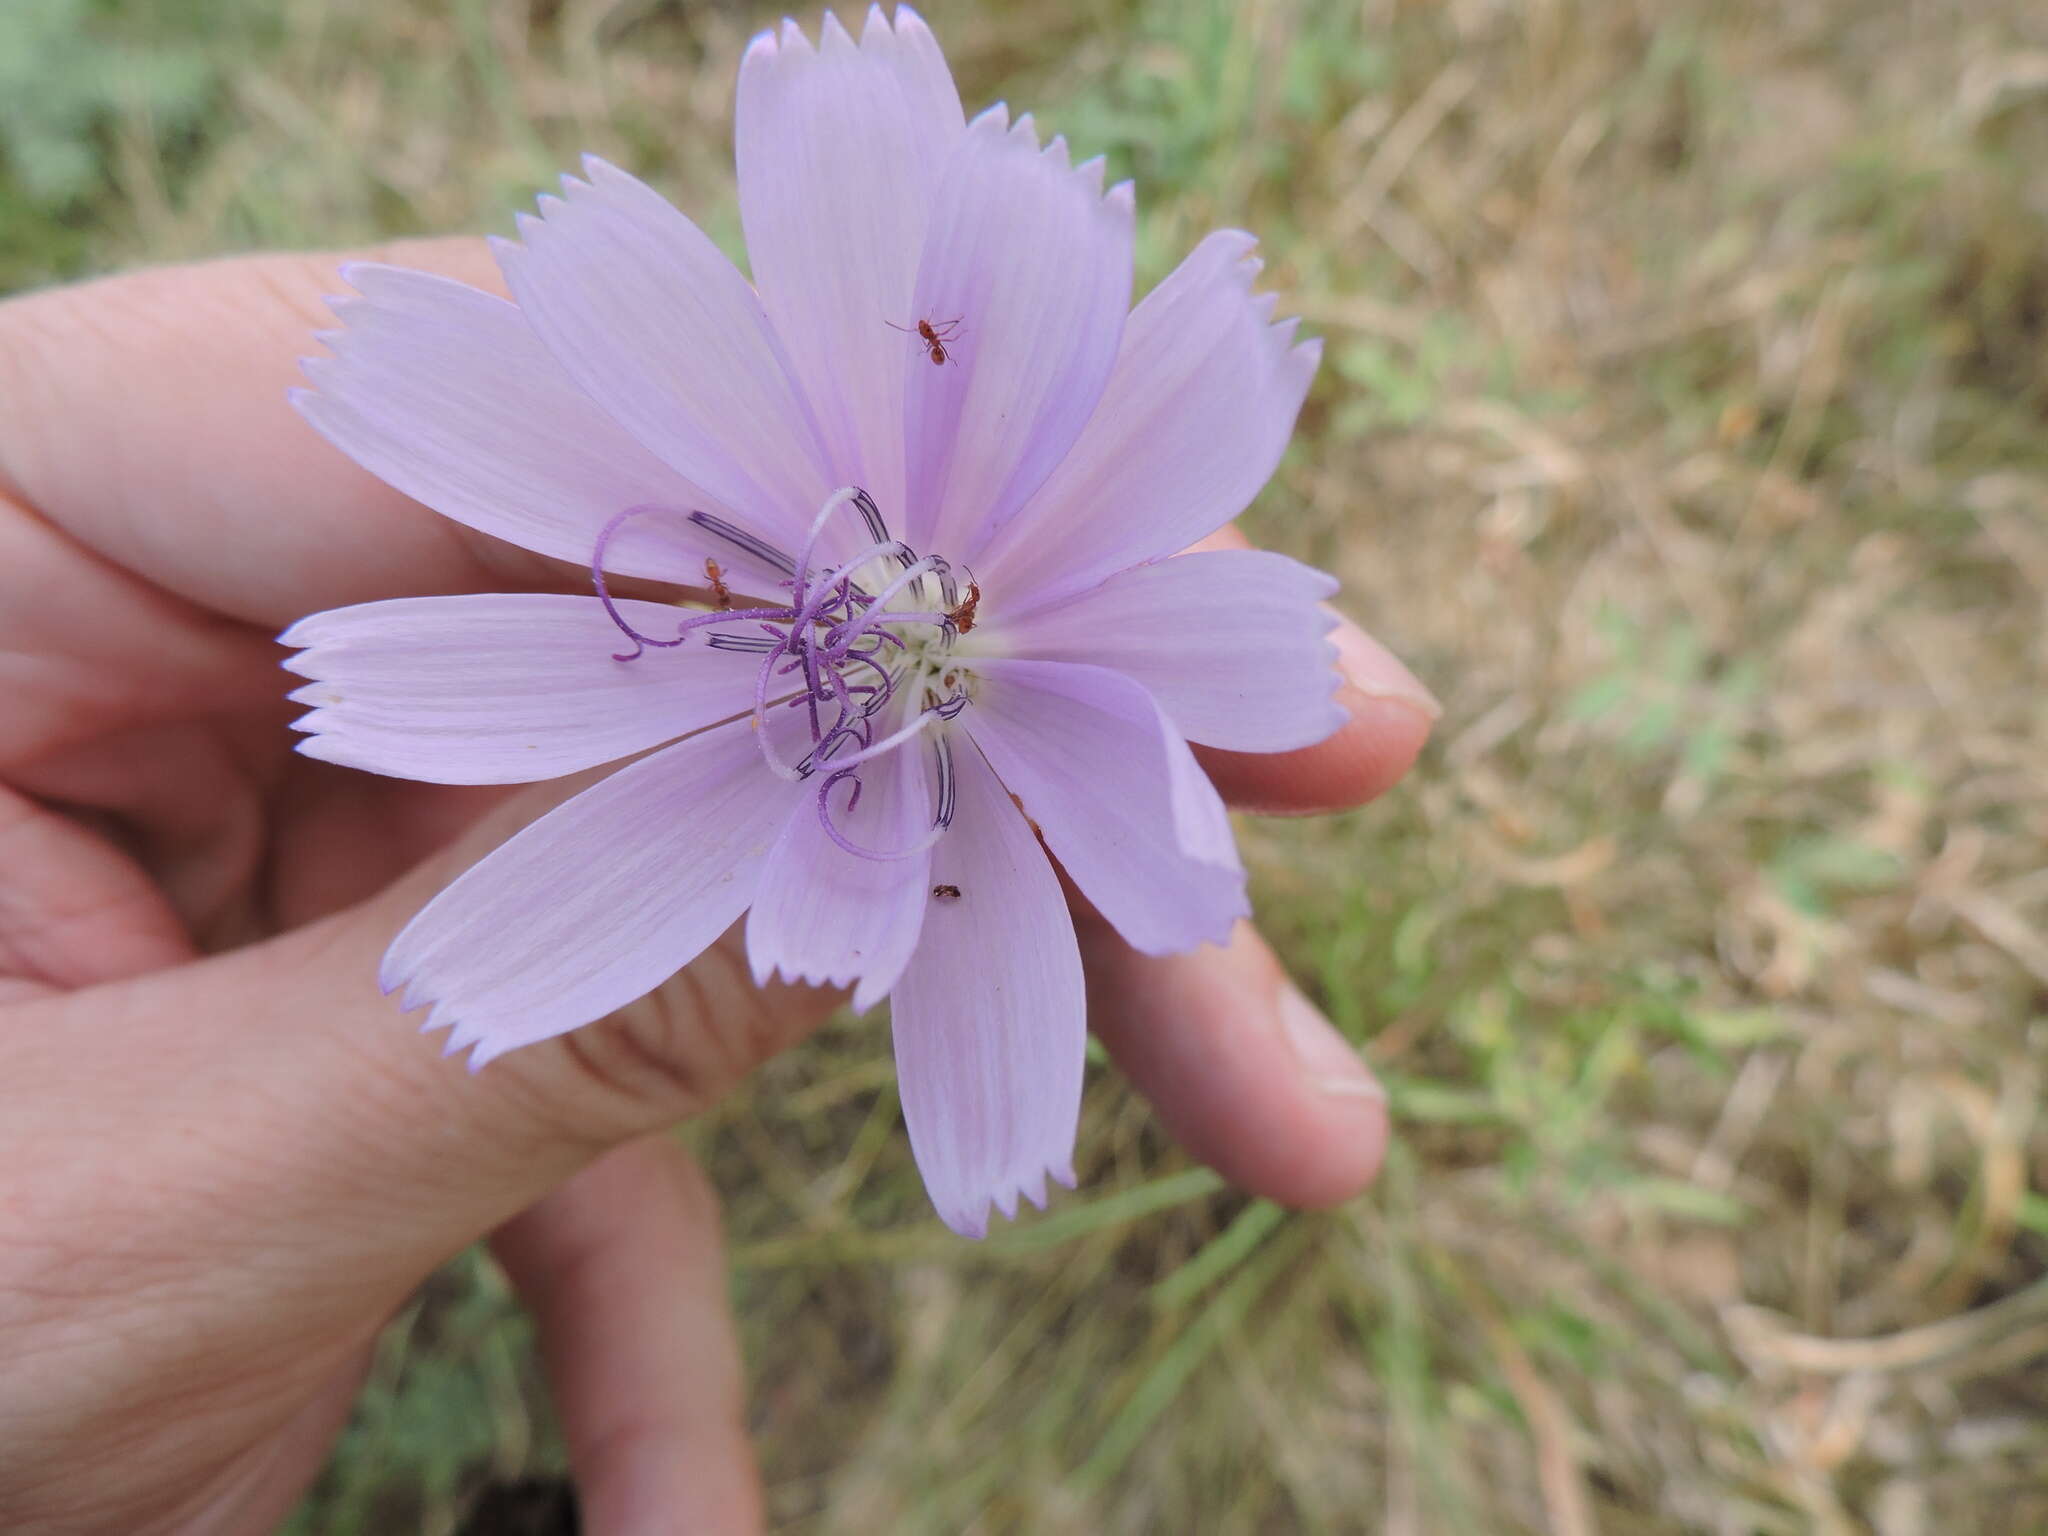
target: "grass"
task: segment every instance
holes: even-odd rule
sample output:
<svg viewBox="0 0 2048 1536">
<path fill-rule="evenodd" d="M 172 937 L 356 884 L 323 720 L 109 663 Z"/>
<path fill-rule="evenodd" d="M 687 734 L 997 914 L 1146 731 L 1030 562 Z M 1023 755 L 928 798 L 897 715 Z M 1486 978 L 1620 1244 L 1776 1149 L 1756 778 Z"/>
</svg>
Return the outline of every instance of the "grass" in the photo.
<svg viewBox="0 0 2048 1536">
<path fill-rule="evenodd" d="M 839 1025 L 691 1133 L 728 1198 L 758 1435 L 781 1531 L 2022 1533 L 2048 1529 L 2048 1131 L 2037 1112 L 2048 1045 L 2048 628 L 2048 24 L 2029 0 L 1686 0 L 1417 5 L 1387 0 L 1031 0 L 932 6 L 970 103 L 1008 96 L 1141 183 L 1141 281 L 1221 221 L 1263 234 L 1270 281 L 1329 346 L 1296 446 L 1249 520 L 1262 538 L 1340 573 L 1350 606 L 1443 693 L 1447 718 L 1408 788 L 1334 824 L 1246 826 L 1263 913 L 1290 963 L 1390 1081 L 1402 1135 L 1379 1190 L 1339 1212 L 1295 1216 L 1232 1193 L 1183 1161 L 1109 1071 L 1094 1070 L 1080 1141 L 1084 1195 L 980 1248 L 946 1240 L 926 1214 L 897 1120 L 881 1031 Z M 224 249 L 508 226 L 510 211 L 586 148 L 647 171 L 732 245 L 729 84 L 755 8 L 626 0 L 502 3 L 11 0 L 0 44 L 40 95 L 0 90 L 0 287 Z M 481 1482 L 559 1466 L 517 1317 L 480 1261 L 454 1268 L 390 1335 L 360 1414 L 301 1524 L 308 1532 L 451 1531 Z"/>
</svg>

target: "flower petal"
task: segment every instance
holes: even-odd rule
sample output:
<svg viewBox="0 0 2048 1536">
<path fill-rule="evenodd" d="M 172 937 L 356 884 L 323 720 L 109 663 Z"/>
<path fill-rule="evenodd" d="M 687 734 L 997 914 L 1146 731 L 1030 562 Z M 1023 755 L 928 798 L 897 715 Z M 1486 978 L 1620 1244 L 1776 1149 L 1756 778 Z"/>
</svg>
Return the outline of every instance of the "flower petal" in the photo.
<svg viewBox="0 0 2048 1536">
<path fill-rule="evenodd" d="M 912 367 L 905 400 L 908 537 L 915 548 L 972 565 L 989 535 L 1012 520 L 1079 437 L 1110 375 L 1131 293 L 1133 203 L 1128 183 L 1101 195 L 1101 161 L 1070 169 L 1063 140 L 1041 150 L 1028 116 L 1009 128 L 1003 108 L 976 117 L 948 164 L 926 234 L 912 307 L 916 317 L 940 326 L 957 320 L 959 330 L 947 343 L 948 364 Z"/>
<path fill-rule="evenodd" d="M 457 522 L 547 556 L 587 565 L 606 523 L 628 507 L 648 504 L 722 511 L 713 499 L 639 444 L 568 377 L 513 304 L 435 274 L 356 262 L 342 271 L 361 296 L 331 301 L 345 328 L 322 336 L 333 356 L 307 359 L 303 368 L 316 387 L 291 393 L 300 413 L 335 446 L 392 486 Z M 648 523 L 613 545 L 606 566 L 622 573 L 680 582 L 701 582 L 707 552 L 736 567 L 746 562 L 723 546 L 713 546 L 677 518 Z"/>
<path fill-rule="evenodd" d="M 926 223 L 942 167 L 963 131 L 963 114 L 950 74 L 931 32 L 908 7 L 898 7 L 893 27 L 875 6 L 858 45 L 828 11 L 815 50 L 794 21 L 756 38 L 741 64 L 736 112 L 736 150 L 741 213 L 755 285 L 815 412 L 836 478 L 864 486 L 893 521 L 903 508 L 903 390 L 907 369 L 924 361 L 915 337 L 889 327 L 914 325 L 913 290 Z"/>
<path fill-rule="evenodd" d="M 1123 568 L 1178 553 L 1244 510 L 1277 466 L 1320 356 L 1320 340 L 1294 344 L 1295 321 L 1269 324 L 1275 297 L 1249 292 L 1261 264 L 1249 257 L 1254 238 L 1237 230 L 1213 233 L 1135 309 L 1125 327 L 1115 369 L 1086 430 L 1040 491 L 1028 518 L 1014 524 L 978 562 L 983 586 L 1004 592 L 1006 606 L 1083 591 Z"/>
<path fill-rule="evenodd" d="M 991 1201 L 1012 1217 L 1020 1194 L 1043 1206 L 1046 1174 L 1072 1186 L 1071 1152 L 1078 1121 L 1086 1043 L 1084 988 L 1078 948 L 1064 898 L 1045 856 L 988 765 L 966 743 L 958 743 L 956 819 L 932 854 L 931 879 L 959 894 L 933 898 L 916 952 L 892 994 L 892 1027 L 902 1104 L 914 1154 L 933 1203 L 948 1226 L 968 1237 L 984 1236 Z"/>
<path fill-rule="evenodd" d="M 1322 741 L 1348 719 L 1332 697 L 1340 681 L 1333 668 L 1336 650 L 1325 638 L 1337 621 L 1320 603 L 1337 589 L 1331 577 L 1286 557 L 1262 551 L 1231 550 L 1195 553 L 1122 571 L 1085 593 L 1004 621 L 983 642 L 1028 659 L 1091 663 L 1115 669 L 1145 686 L 1178 731 L 1190 741 L 1246 752 L 1284 752 Z"/>
<path fill-rule="evenodd" d="M 757 985 L 779 969 L 787 979 L 831 986 L 859 985 L 853 1002 L 863 1012 L 891 990 L 916 945 L 929 894 L 929 849 L 900 859 L 870 859 L 846 852 L 828 836 L 817 814 L 817 779 L 805 785 L 805 799 L 770 852 L 747 923 L 748 950 Z M 925 766 L 929 756 L 922 742 L 913 742 L 866 766 L 858 806 L 846 810 L 849 788 L 843 784 L 832 792 L 833 822 L 850 841 L 880 853 L 916 846 L 931 831 L 933 803 Z"/>
<path fill-rule="evenodd" d="M 520 217 L 523 245 L 494 241 L 501 270 L 533 328 L 574 381 L 641 443 L 775 542 L 789 548 L 799 541 L 834 484 L 808 406 L 753 289 L 703 232 L 651 188 L 600 160 L 586 158 L 587 183 L 564 177 L 565 199 L 540 198 L 541 217 Z"/>
<path fill-rule="evenodd" d="M 679 650 L 649 650 L 631 662 L 614 659 L 628 644 L 594 598 L 551 594 L 437 596 L 380 601 L 314 614 L 287 629 L 280 642 L 306 648 L 283 665 L 312 681 L 290 695 L 313 710 L 295 722 L 302 754 L 383 774 L 438 783 L 484 784 L 534 782 L 603 764 L 685 735 L 747 708 L 759 668 L 759 657 L 713 649 L 700 637 Z M 622 600 L 618 609 L 642 634 L 672 634 L 682 613 L 670 605 Z"/>
<path fill-rule="evenodd" d="M 737 919 L 751 899 L 763 856 L 801 791 L 766 771 L 753 732 L 743 722 L 700 734 L 627 766 L 523 830 L 447 887 L 405 927 L 388 950 L 379 979 L 388 993 L 404 987 L 403 1007 L 432 1006 L 424 1030 L 453 1025 L 448 1052 L 474 1046 L 473 1068 L 508 1050 L 578 1028 L 640 997 L 691 961 Z"/>
<path fill-rule="evenodd" d="M 977 663 L 978 685 L 974 704 L 961 720 L 1080 890 L 1134 949 L 1160 955 L 1227 940 L 1232 923 L 1249 914 L 1244 875 L 1222 804 L 1184 742 L 1142 686 L 1106 668 L 1061 662 L 1009 660 Z"/>
</svg>

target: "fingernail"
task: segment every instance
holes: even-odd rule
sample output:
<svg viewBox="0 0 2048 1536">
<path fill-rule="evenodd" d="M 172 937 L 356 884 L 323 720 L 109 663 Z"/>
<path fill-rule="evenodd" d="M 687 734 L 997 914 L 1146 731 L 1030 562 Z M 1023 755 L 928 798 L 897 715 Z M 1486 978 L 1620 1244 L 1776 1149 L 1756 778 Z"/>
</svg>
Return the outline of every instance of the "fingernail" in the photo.
<svg viewBox="0 0 2048 1536">
<path fill-rule="evenodd" d="M 1368 697 L 1401 702 L 1417 708 L 1432 722 L 1441 717 L 1442 706 L 1432 693 L 1399 659 L 1349 619 L 1332 609 L 1339 622 L 1329 637 L 1338 650 L 1338 668 L 1349 684 Z"/>
<path fill-rule="evenodd" d="M 1353 1047 L 1304 995 L 1290 985 L 1283 987 L 1277 1005 L 1282 1026 L 1307 1078 L 1321 1091 L 1330 1095 L 1383 1101 L 1387 1095 Z"/>
</svg>

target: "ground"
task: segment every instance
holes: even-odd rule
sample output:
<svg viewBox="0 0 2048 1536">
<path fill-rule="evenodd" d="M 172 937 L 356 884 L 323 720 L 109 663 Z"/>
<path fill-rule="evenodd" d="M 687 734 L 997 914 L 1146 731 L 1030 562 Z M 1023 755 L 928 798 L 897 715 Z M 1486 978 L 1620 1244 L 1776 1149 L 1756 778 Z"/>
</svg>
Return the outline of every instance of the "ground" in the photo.
<svg viewBox="0 0 2048 1536">
<path fill-rule="evenodd" d="M 900 1128 L 882 1029 L 842 1023 L 691 1134 L 727 1194 L 758 1430 L 777 1530 L 793 1532 L 2030 1533 L 2048 1520 L 2048 1126 L 2038 1114 L 2048 1012 L 2048 20 L 2036 0 L 1053 0 L 933 5 L 970 106 L 1004 97 L 1139 182 L 1142 283 L 1219 222 L 1263 236 L 1267 283 L 1328 347 L 1296 444 L 1248 520 L 1263 540 L 1338 572 L 1347 605 L 1443 695 L 1446 718 L 1408 787 L 1335 825 L 1246 825 L 1260 908 L 1297 973 L 1388 1079 L 1400 1136 L 1379 1189 L 1336 1212 L 1297 1216 L 1235 1195 L 1183 1161 L 1109 1069 L 1092 1068 L 1077 1195 L 979 1247 L 950 1238 L 926 1210 Z M 586 148 L 647 174 L 735 247 L 729 115 L 736 56 L 767 10 L 675 0 L 11 0 L 0 14 L 0 290 L 144 261 L 452 229 L 493 230 Z M 503 1285 L 479 1260 L 456 1266 L 391 1330 L 354 1426 L 298 1524 L 305 1533 L 453 1532 L 483 1485 L 555 1472 L 560 1458 Z"/>
</svg>

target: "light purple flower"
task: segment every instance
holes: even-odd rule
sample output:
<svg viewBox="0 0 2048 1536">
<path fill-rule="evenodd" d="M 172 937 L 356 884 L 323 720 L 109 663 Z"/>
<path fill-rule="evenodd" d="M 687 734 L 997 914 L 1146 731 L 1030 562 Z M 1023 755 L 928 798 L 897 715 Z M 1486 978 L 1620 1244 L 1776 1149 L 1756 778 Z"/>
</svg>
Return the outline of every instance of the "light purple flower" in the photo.
<svg viewBox="0 0 2048 1536">
<path fill-rule="evenodd" d="M 1272 553 L 1176 553 L 1236 516 L 1273 472 L 1320 354 L 1255 295 L 1251 236 L 1216 232 L 1131 311 L 1133 196 L 999 106 L 966 123 L 939 47 L 913 12 L 874 9 L 858 43 L 828 14 L 815 48 L 791 22 L 749 47 L 738 84 L 737 173 L 753 286 L 684 215 L 639 181 L 597 160 L 495 248 L 514 303 L 420 272 L 359 264 L 297 406 L 335 445 L 400 490 L 466 526 L 593 568 L 599 595 L 473 595 L 390 600 L 313 615 L 290 628 L 308 755 L 408 779 L 475 784 L 535 781 L 646 753 L 524 830 L 449 886 L 396 937 L 381 979 L 476 1063 L 591 1022 L 659 985 L 740 917 L 755 974 L 853 988 L 856 1009 L 890 997 L 905 1121 L 937 1211 L 969 1236 L 1070 1170 L 1084 1059 L 1084 989 L 1074 930 L 1045 846 L 1120 934 L 1148 954 L 1222 941 L 1248 906 L 1228 818 L 1187 742 L 1262 753 L 1304 747 L 1338 727 L 1323 575 Z M 605 572 L 715 591 L 694 607 L 612 598 Z"/>
</svg>

